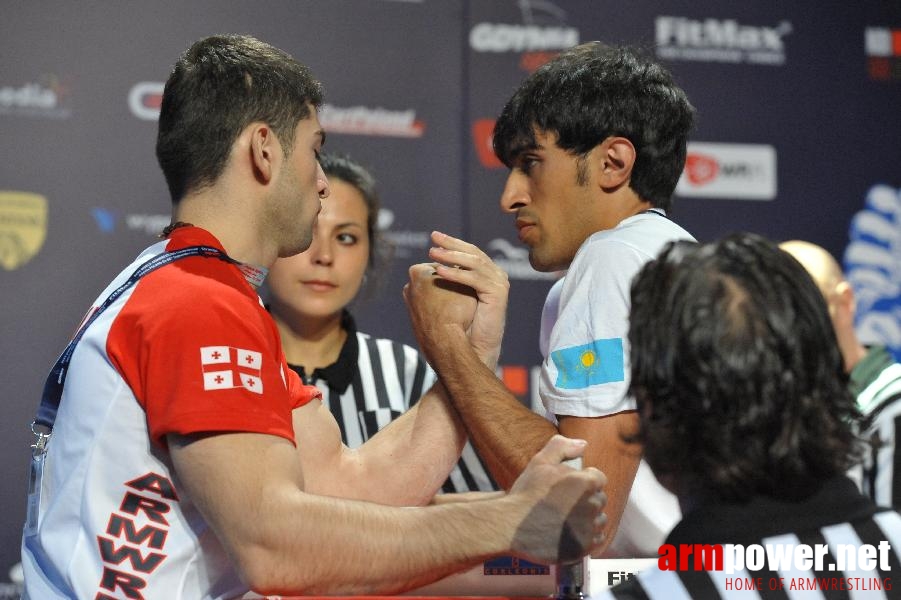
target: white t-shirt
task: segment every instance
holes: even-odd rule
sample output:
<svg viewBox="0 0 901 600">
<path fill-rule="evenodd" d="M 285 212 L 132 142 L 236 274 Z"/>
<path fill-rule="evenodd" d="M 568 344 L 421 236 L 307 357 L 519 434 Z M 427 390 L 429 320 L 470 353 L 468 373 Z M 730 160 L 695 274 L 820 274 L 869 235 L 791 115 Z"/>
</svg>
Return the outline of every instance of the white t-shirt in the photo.
<svg viewBox="0 0 901 600">
<path fill-rule="evenodd" d="M 630 372 L 628 338 L 631 281 L 643 265 L 657 256 L 667 242 L 678 240 L 695 241 L 688 232 L 664 216 L 657 208 L 625 219 L 615 228 L 594 233 L 580 246 L 565 276 L 554 284 L 548 295 L 542 315 L 540 347 L 544 356 L 538 390 L 550 419 L 557 415 L 599 417 L 635 409 L 634 399 L 626 396 Z M 641 461 L 617 534 L 610 548 L 610 553 L 619 556 L 656 556 L 665 536 L 681 517 L 676 498 L 660 485 L 645 462 Z"/>
</svg>

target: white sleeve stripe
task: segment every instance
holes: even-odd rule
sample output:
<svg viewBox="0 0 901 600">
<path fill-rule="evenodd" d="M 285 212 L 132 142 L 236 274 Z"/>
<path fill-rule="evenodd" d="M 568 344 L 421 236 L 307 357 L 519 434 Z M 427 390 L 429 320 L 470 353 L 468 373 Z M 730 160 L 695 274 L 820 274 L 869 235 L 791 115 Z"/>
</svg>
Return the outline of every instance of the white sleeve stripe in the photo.
<svg viewBox="0 0 901 600">
<path fill-rule="evenodd" d="M 885 398 L 890 393 L 901 391 L 901 364 L 895 363 L 883 370 L 876 379 L 859 394 L 857 399 L 859 404 L 863 410 L 869 410 L 874 404 L 878 403 L 878 398 Z"/>
</svg>

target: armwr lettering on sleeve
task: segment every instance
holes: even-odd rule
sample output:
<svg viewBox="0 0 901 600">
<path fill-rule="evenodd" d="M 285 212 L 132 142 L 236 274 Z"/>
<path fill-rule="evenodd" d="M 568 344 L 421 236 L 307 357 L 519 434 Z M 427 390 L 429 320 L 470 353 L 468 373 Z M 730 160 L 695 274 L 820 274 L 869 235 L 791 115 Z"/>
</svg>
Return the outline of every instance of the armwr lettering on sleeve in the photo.
<svg viewBox="0 0 901 600">
<path fill-rule="evenodd" d="M 112 594 L 120 590 L 127 598 L 140 600 L 144 598 L 142 591 L 148 585 L 148 578 L 167 557 L 163 551 L 168 537 L 169 525 L 167 515 L 178 498 L 173 485 L 169 479 L 156 473 L 148 473 L 124 484 L 126 489 L 117 512 L 111 513 L 105 533 L 97 536 L 99 550 L 104 566 L 95 600 L 116 600 Z"/>
</svg>

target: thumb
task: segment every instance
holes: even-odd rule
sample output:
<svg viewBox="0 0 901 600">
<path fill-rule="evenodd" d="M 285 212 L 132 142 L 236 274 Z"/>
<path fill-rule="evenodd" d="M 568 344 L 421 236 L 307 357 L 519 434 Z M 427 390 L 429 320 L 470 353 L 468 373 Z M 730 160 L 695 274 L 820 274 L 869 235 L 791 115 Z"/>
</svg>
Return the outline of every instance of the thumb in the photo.
<svg viewBox="0 0 901 600">
<path fill-rule="evenodd" d="M 535 455 L 534 460 L 549 464 L 556 464 L 573 459 L 579 458 L 583 455 L 587 445 L 587 441 L 579 439 L 568 438 L 558 434 L 552 437 L 539 452 Z"/>
</svg>

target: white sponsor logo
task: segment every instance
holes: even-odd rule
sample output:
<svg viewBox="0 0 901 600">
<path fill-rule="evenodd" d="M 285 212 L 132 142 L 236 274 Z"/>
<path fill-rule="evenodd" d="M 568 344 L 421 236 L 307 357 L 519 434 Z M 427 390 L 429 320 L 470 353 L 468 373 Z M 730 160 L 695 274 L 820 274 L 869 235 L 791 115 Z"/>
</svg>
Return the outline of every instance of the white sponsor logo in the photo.
<svg viewBox="0 0 901 600">
<path fill-rule="evenodd" d="M 470 47 L 477 52 L 493 52 L 497 53 L 510 52 L 556 50 L 569 48 L 579 43 L 579 31 L 574 27 L 499 24 L 487 23 L 479 23 L 471 29 L 469 39 Z"/>
<path fill-rule="evenodd" d="M 71 116 L 72 111 L 68 108 L 60 107 L 60 89 L 58 85 L 45 85 L 37 83 L 27 83 L 19 87 L 11 86 L 0 86 L 0 115 L 31 116 L 35 117 L 64 118 Z"/>
<path fill-rule="evenodd" d="M 879 57 L 890 57 L 895 54 L 893 40 L 893 30 L 886 28 L 881 28 L 869 27 L 865 29 L 865 51 L 868 56 Z"/>
<path fill-rule="evenodd" d="M 395 257 L 409 257 L 415 253 L 421 255 L 423 250 L 430 245 L 430 233 L 423 231 L 401 230 L 393 231 L 389 229 L 393 224 L 395 220 L 394 212 L 389 209 L 381 208 L 378 215 L 376 227 L 379 231 L 382 238 L 387 241 L 393 250 Z"/>
<path fill-rule="evenodd" d="M 665 59 L 710 62 L 747 63 L 773 65 L 782 65 L 785 61 L 785 46 L 783 38 L 792 32 L 792 24 L 784 20 L 774 27 L 743 25 L 732 19 L 721 20 L 709 18 L 703 21 L 673 16 L 657 16 L 655 23 L 657 56 Z"/>
<path fill-rule="evenodd" d="M 679 196 L 751 200 L 773 200 L 777 192 L 776 163 L 776 151 L 771 145 L 704 143 L 696 142 L 688 144 L 688 154 L 685 168 L 675 190 Z"/>
<path fill-rule="evenodd" d="M 505 239 L 497 238 L 490 241 L 487 247 L 494 262 L 506 272 L 511 279 L 522 280 L 552 280 L 558 277 L 558 272 L 541 272 L 534 270 L 529 262 L 527 249 L 515 246 Z"/>
<path fill-rule="evenodd" d="M 145 82 L 136 83 L 131 89 L 128 96 L 128 104 L 131 111 L 138 118 L 144 120 L 158 120 L 161 102 L 164 89 L 164 83 L 160 82 Z"/>
<path fill-rule="evenodd" d="M 421 120 L 417 120 L 415 110 L 390 110 L 382 108 L 370 108 L 363 106 L 358 106 L 345 108 L 326 103 L 320 109 L 319 120 L 325 130 L 330 133 L 399 137 L 422 137 L 425 127 Z"/>
<path fill-rule="evenodd" d="M 157 235 L 161 233 L 164 228 L 170 224 L 172 220 L 171 215 L 159 214 L 128 214 L 125 218 L 126 227 L 130 230 L 135 231 L 142 231 L 149 235 Z"/>
<path fill-rule="evenodd" d="M 380 208 L 378 213 L 377 218 L 376 228 L 380 231 L 388 229 L 393 223 L 395 218 L 394 213 L 390 209 Z"/>
<path fill-rule="evenodd" d="M 202 372 L 205 390 L 229 389 L 241 387 L 258 394 L 263 394 L 263 387 L 261 376 L 262 356 L 260 352 L 225 346 L 209 346 L 200 348 Z"/>
<path fill-rule="evenodd" d="M 898 359 L 901 355 L 901 262 L 898 258 L 901 254 L 901 189 L 884 184 L 871 186 L 867 194 L 864 208 L 855 214 L 851 222 L 849 233 L 850 241 L 844 253 L 844 269 L 854 289 L 857 304 L 856 317 L 856 331 L 862 343 L 887 345 Z"/>
</svg>

